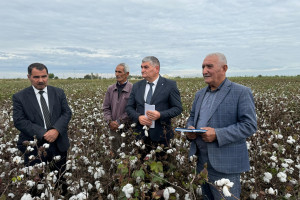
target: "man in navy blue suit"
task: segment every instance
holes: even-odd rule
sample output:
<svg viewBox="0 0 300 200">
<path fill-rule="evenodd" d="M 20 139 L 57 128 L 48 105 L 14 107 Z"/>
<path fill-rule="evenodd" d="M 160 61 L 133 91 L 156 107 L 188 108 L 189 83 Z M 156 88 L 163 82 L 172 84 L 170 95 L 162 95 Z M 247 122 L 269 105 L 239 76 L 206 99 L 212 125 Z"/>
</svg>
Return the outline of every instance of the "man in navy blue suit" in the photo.
<svg viewBox="0 0 300 200">
<path fill-rule="evenodd" d="M 42 161 L 48 163 L 52 162 L 49 166 L 51 171 L 56 170 L 58 171 L 58 179 L 61 180 L 61 176 L 66 169 L 67 151 L 70 146 L 69 140 L 67 132 L 68 128 L 68 124 L 71 118 L 72 113 L 68 105 L 64 91 L 59 88 L 48 86 L 48 70 L 46 66 L 40 63 L 34 63 L 28 66 L 28 78 L 31 82 L 31 86 L 22 90 L 19 92 L 13 95 L 13 118 L 15 127 L 20 131 L 19 138 L 17 144 L 18 148 L 24 155 L 24 161 L 26 166 L 32 166 Z M 37 147 L 43 146 L 45 143 L 49 144 L 49 148 L 46 148 L 46 153 L 39 156 Z M 25 143 L 29 143 L 30 141 L 34 141 L 35 137 L 37 141 L 37 145 L 33 145 L 34 149 L 33 151 L 28 151 Z M 34 159 L 28 159 L 32 154 Z M 66 193 L 66 188 L 62 188 L 65 190 Z M 55 156 L 57 159 L 53 159 Z"/>
<path fill-rule="evenodd" d="M 208 177 L 208 181 L 212 183 L 223 178 L 227 178 L 234 184 L 230 191 L 235 197 L 239 198 L 241 192 L 240 173 L 250 170 L 249 160 L 246 142 L 247 138 L 257 131 L 257 125 L 255 107 L 253 96 L 251 90 L 244 86 L 229 81 L 226 77 L 226 72 L 228 68 L 226 57 L 220 53 L 213 53 L 206 56 L 202 65 L 202 71 L 204 79 L 208 86 L 200 90 L 196 93 L 191 112 L 187 122 L 187 127 L 193 129 L 205 129 L 207 133 L 190 133 L 186 136 L 192 140 L 189 156 L 198 155 L 197 171 L 198 173 L 204 168 L 204 164 L 207 163 Z M 221 199 L 223 198 L 213 185 L 205 183 L 202 187 L 203 195 L 204 199 Z M 235 199 L 233 196 L 225 199 Z"/>
<path fill-rule="evenodd" d="M 182 108 L 180 94 L 175 81 L 164 78 L 159 75 L 160 67 L 160 62 L 155 56 L 149 56 L 142 59 L 141 70 L 142 76 L 144 79 L 134 84 L 126 108 L 127 115 L 137 124 L 136 130 L 141 134 L 136 138 L 144 140 L 145 144 L 155 146 L 163 144 L 164 146 L 168 146 L 170 140 L 174 135 L 171 125 L 171 118 L 172 118 L 178 115 L 182 112 Z M 155 110 L 145 112 L 145 102 L 151 105 L 155 105 Z M 144 133 L 143 126 L 151 127 L 152 121 L 154 121 L 154 128 L 150 128 L 148 131 L 148 138 Z"/>
</svg>

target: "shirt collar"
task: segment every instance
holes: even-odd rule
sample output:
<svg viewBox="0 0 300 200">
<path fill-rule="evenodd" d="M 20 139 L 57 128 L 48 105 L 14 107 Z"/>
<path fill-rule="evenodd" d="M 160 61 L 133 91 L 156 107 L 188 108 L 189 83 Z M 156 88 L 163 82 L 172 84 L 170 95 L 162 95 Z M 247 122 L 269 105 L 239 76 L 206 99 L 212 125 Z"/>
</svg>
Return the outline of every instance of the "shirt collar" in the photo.
<svg viewBox="0 0 300 200">
<path fill-rule="evenodd" d="M 36 95 L 38 94 L 40 90 L 37 89 L 33 86 L 32 86 Z M 47 86 L 41 91 L 44 91 L 47 95 Z"/>
<path fill-rule="evenodd" d="M 157 85 L 157 83 L 159 79 L 160 76 L 158 76 L 158 78 L 152 82 L 154 85 Z M 147 83 L 149 83 L 148 80 Z"/>
<path fill-rule="evenodd" d="M 226 77 L 223 82 L 219 85 L 217 89 L 213 91 L 211 90 L 210 86 L 208 86 L 207 91 L 211 92 L 215 92 L 221 89 L 221 88 L 224 84 L 227 79 Z"/>
</svg>

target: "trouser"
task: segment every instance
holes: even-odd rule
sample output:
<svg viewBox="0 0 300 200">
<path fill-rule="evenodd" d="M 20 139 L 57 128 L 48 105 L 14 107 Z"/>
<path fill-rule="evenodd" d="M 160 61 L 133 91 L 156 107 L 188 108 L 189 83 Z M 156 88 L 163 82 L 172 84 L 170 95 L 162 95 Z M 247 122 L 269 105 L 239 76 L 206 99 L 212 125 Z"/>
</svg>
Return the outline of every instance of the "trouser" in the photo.
<svg viewBox="0 0 300 200">
<path fill-rule="evenodd" d="M 222 199 L 229 200 L 235 200 L 240 198 L 241 191 L 240 174 L 240 173 L 231 174 L 227 174 L 219 172 L 213 169 L 209 162 L 208 163 L 208 168 L 207 166 L 208 174 L 208 183 L 201 185 L 202 191 L 202 195 L 204 200 L 218 200 Z M 233 195 L 230 197 L 225 197 L 223 193 L 222 188 L 221 190 L 215 185 L 215 181 L 221 180 L 223 178 L 228 179 L 232 182 L 234 183 L 233 188 L 229 188 L 229 192 Z M 203 164 L 199 163 L 197 163 L 197 172 L 199 173 L 201 172 L 203 168 Z"/>
</svg>

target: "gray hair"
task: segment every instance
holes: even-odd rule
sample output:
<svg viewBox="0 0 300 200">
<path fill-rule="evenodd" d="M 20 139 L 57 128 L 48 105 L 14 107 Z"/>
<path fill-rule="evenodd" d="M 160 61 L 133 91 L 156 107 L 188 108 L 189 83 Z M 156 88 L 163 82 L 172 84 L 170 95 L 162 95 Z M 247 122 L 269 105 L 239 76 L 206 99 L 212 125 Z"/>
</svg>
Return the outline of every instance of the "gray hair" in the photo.
<svg viewBox="0 0 300 200">
<path fill-rule="evenodd" d="M 124 67 L 124 71 L 125 73 L 129 72 L 129 66 L 125 63 L 121 63 L 116 66 L 123 66 Z"/>
<path fill-rule="evenodd" d="M 143 57 L 142 63 L 146 62 L 150 62 L 150 63 L 153 67 L 158 66 L 160 67 L 160 63 L 158 59 L 156 57 L 152 56 L 148 56 L 144 58 Z"/>
<path fill-rule="evenodd" d="M 206 57 L 215 56 L 217 57 L 220 65 L 227 65 L 227 60 L 224 54 L 217 52 L 213 53 L 211 53 L 206 56 Z"/>
</svg>

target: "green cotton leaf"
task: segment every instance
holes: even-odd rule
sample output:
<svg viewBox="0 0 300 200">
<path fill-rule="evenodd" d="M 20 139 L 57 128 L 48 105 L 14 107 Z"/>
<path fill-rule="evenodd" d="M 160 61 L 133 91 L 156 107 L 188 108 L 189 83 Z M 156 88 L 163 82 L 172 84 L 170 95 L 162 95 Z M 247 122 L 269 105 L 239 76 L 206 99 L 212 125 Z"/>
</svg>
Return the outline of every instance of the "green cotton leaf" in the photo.
<svg viewBox="0 0 300 200">
<path fill-rule="evenodd" d="M 131 156 L 130 155 L 129 160 L 135 160 L 136 158 L 136 156 Z"/>
<path fill-rule="evenodd" d="M 162 172 L 163 172 L 163 165 L 160 161 L 158 162 L 151 162 L 150 166 L 151 170 L 157 173 Z"/>
<path fill-rule="evenodd" d="M 139 178 L 144 179 L 145 175 L 145 172 L 141 169 L 139 170 L 135 170 L 132 175 L 134 178 L 141 177 Z"/>
<path fill-rule="evenodd" d="M 16 182 L 17 180 L 16 176 L 15 178 L 14 176 L 12 179 L 12 182 Z"/>
<path fill-rule="evenodd" d="M 122 173 L 120 174 L 126 175 L 129 171 L 127 166 L 123 164 L 119 164 L 118 167 L 118 171 Z"/>
</svg>

